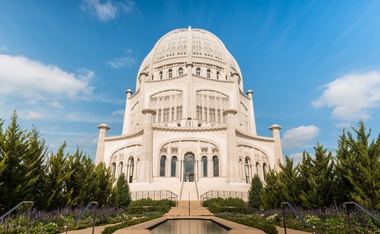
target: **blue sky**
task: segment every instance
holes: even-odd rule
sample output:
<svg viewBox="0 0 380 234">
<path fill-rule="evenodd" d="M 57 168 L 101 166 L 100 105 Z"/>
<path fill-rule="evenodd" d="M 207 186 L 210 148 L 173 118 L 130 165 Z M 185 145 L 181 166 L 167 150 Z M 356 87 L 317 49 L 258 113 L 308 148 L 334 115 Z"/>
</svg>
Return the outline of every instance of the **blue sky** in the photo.
<svg viewBox="0 0 380 234">
<path fill-rule="evenodd" d="M 19 116 L 19 122 L 25 130 L 36 126 L 53 152 L 66 140 L 68 152 L 73 152 L 78 146 L 94 159 L 98 133 L 97 124 L 106 123 L 111 126 L 108 136 L 121 134 L 126 88 L 135 91 L 135 80 L 140 63 L 164 34 L 178 28 L 202 28 L 211 32 L 221 39 L 237 61 L 242 71 L 245 91 L 253 89 L 256 120 L 259 135 L 271 136 L 268 126 L 278 124 L 283 127 L 281 131 L 284 154 L 298 159 L 304 149 L 313 155 L 313 146 L 318 142 L 333 151 L 337 148 L 338 137 L 344 127 L 356 126 L 361 119 L 376 137 L 380 132 L 379 116 L 380 109 L 380 1 L 358 1 L 354 0 L 330 1 L 223 1 L 188 1 L 78 0 L 56 1 L 0 0 L 0 117 L 9 125 L 9 117 L 15 109 Z"/>
</svg>

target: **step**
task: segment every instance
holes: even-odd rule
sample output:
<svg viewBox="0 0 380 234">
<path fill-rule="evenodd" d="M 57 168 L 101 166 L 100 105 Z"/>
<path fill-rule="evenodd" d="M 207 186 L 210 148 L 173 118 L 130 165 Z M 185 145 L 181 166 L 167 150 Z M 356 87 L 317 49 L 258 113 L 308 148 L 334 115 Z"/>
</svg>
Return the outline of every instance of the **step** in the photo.
<svg viewBox="0 0 380 234">
<path fill-rule="evenodd" d="M 177 207 L 172 207 L 170 211 L 164 215 L 168 217 L 179 216 L 213 216 L 213 214 L 206 208 L 201 206 L 200 202 L 198 201 L 179 201 Z M 190 208 L 190 215 L 189 212 L 189 206 Z"/>
</svg>

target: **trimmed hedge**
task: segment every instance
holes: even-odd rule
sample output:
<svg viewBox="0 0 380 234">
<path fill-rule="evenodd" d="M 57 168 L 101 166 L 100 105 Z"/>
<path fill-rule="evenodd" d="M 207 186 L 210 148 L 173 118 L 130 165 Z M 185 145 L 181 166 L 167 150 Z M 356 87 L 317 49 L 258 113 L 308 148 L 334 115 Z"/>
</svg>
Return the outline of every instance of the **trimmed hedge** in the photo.
<svg viewBox="0 0 380 234">
<path fill-rule="evenodd" d="M 243 217 L 243 215 L 236 216 L 236 214 L 224 213 L 220 214 L 217 214 L 217 218 L 218 217 L 234 222 L 238 223 L 255 228 L 259 229 L 263 231 L 268 234 L 278 234 L 276 227 L 272 224 L 268 222 L 261 216 L 257 214 L 252 215 Z"/>
<path fill-rule="evenodd" d="M 136 200 L 131 202 L 128 208 L 128 213 L 131 214 L 141 214 L 149 212 L 159 212 L 163 214 L 168 212 L 171 208 L 177 204 L 174 201 L 166 199 L 158 200 L 153 200 L 149 198 L 142 198 L 144 199 Z"/>
<path fill-rule="evenodd" d="M 138 224 L 148 221 L 158 218 L 163 217 L 160 215 L 156 215 L 154 216 L 149 216 L 138 219 L 128 220 L 120 224 L 108 227 L 107 227 L 103 230 L 102 234 L 111 234 L 120 229 L 124 228 Z"/>
<path fill-rule="evenodd" d="M 215 213 L 225 212 L 247 214 L 248 212 L 248 204 L 241 199 L 239 198 L 212 198 L 204 201 L 202 205 L 208 208 L 210 212 Z"/>
</svg>

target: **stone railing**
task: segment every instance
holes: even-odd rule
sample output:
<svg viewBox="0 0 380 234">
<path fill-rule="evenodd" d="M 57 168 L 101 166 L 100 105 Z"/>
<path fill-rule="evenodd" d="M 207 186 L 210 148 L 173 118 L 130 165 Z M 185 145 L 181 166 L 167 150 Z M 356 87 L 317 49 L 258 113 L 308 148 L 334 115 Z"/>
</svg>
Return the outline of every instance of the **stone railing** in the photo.
<svg viewBox="0 0 380 234">
<path fill-rule="evenodd" d="M 172 200 L 176 202 L 178 201 L 178 195 L 168 190 L 152 190 L 148 191 L 132 191 L 131 194 L 131 198 L 132 200 L 136 200 L 144 198 L 149 198 L 153 200 L 157 200 L 166 199 Z"/>
</svg>

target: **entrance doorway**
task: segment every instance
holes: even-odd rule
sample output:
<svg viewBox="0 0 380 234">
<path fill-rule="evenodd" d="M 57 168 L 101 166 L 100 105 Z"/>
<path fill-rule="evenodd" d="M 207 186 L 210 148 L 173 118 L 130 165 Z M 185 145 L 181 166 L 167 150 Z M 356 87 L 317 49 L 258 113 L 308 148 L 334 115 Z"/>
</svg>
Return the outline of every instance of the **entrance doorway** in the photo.
<svg viewBox="0 0 380 234">
<path fill-rule="evenodd" d="M 184 159 L 184 177 L 183 177 L 185 182 L 194 182 L 195 176 L 195 171 L 194 173 L 195 165 L 195 158 L 194 154 L 190 153 L 186 153 Z"/>
</svg>

